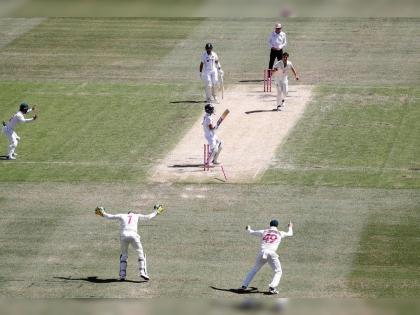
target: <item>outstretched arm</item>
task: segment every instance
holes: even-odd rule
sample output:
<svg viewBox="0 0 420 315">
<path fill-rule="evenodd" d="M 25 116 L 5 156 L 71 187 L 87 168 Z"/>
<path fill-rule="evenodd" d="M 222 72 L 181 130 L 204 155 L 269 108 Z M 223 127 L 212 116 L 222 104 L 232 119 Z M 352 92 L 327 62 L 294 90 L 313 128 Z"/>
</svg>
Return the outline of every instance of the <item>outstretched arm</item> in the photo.
<svg viewBox="0 0 420 315">
<path fill-rule="evenodd" d="M 263 232 L 265 231 L 261 230 L 252 230 L 250 226 L 248 225 L 246 228 L 246 229 L 251 235 L 258 236 L 263 236 Z"/>
<path fill-rule="evenodd" d="M 99 216 L 104 217 L 108 219 L 120 219 L 122 218 L 120 214 L 115 214 L 117 215 L 110 214 L 106 212 L 104 207 L 98 206 L 95 210 L 95 214 Z"/>
<path fill-rule="evenodd" d="M 148 220 L 153 219 L 156 215 L 161 214 L 165 211 L 164 207 L 162 205 L 158 204 L 157 203 L 154 207 L 154 211 L 151 213 L 147 215 L 139 214 L 139 219 L 142 220 Z"/>
</svg>

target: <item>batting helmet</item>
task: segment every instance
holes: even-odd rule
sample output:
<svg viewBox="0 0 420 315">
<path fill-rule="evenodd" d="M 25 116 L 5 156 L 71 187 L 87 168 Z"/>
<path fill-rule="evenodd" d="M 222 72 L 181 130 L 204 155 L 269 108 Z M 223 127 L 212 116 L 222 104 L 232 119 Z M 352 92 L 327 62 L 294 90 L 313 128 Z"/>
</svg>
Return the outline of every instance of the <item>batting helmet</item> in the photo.
<svg viewBox="0 0 420 315">
<path fill-rule="evenodd" d="M 204 108 L 205 112 L 209 114 L 213 114 L 214 112 L 214 107 L 213 105 L 209 103 L 210 104 L 206 104 Z"/>
<path fill-rule="evenodd" d="M 277 220 L 274 219 L 270 221 L 270 227 L 275 226 L 273 227 L 278 227 L 278 223 L 279 224 Z"/>
<path fill-rule="evenodd" d="M 213 45 L 210 43 L 206 43 L 205 48 L 206 50 L 211 49 L 213 49 Z"/>
<path fill-rule="evenodd" d="M 22 102 L 20 105 L 20 111 L 25 112 L 27 112 L 29 108 L 29 106 L 26 102 Z"/>
</svg>

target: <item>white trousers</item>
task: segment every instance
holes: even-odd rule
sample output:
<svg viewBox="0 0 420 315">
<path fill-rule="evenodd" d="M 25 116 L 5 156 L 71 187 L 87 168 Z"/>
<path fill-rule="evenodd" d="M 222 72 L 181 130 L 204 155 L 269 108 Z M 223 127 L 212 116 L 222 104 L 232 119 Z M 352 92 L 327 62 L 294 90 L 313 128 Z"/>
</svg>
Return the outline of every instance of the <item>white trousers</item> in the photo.
<svg viewBox="0 0 420 315">
<path fill-rule="evenodd" d="M 219 83 L 218 78 L 218 74 L 217 70 L 213 70 L 215 71 L 210 71 L 208 72 L 204 71 L 203 78 L 203 80 L 205 84 L 205 88 L 206 96 L 207 100 L 211 100 L 212 95 L 215 99 L 216 95 L 216 88 L 218 87 Z"/>
<path fill-rule="evenodd" d="M 20 138 L 13 129 L 6 127 L 8 126 L 3 126 L 2 131 L 8 139 L 9 144 L 8 149 L 8 153 L 7 155 L 11 157 L 14 154 L 18 144 L 18 140 L 20 140 Z"/>
<path fill-rule="evenodd" d="M 212 138 L 207 138 L 210 150 L 210 154 L 209 161 L 215 163 L 217 163 L 217 160 L 220 153 L 222 149 L 223 145 L 222 146 L 222 141 L 215 136 Z"/>
<path fill-rule="evenodd" d="M 268 262 L 274 272 L 274 275 L 269 287 L 276 288 L 279 284 L 282 274 L 282 270 L 278 255 L 272 251 L 261 251 L 256 258 L 256 262 L 253 268 L 247 275 L 243 283 L 243 286 L 248 287 L 251 282 L 256 274 L 261 268 L 264 264 Z"/>
<path fill-rule="evenodd" d="M 281 105 L 282 101 L 287 97 L 288 93 L 288 80 L 277 80 L 275 83 L 277 90 L 277 105 Z"/>
<path fill-rule="evenodd" d="M 144 271 L 147 275 L 147 268 L 146 257 L 144 253 L 142 245 L 140 241 L 140 236 L 134 232 L 129 234 L 121 235 L 120 238 L 121 251 L 120 260 L 120 272 L 119 274 L 121 278 L 125 278 L 126 274 L 128 255 L 128 248 L 130 243 L 137 253 L 139 266 L 139 272 Z"/>
</svg>

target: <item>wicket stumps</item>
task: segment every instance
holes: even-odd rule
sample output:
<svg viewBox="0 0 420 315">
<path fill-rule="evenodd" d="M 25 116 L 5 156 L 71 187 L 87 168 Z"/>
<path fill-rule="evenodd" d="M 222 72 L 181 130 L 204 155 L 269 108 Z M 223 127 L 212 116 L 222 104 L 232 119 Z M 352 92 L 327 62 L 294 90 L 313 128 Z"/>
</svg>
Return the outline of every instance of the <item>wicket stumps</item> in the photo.
<svg viewBox="0 0 420 315">
<path fill-rule="evenodd" d="M 209 161 L 211 153 L 210 152 L 209 148 L 209 144 L 204 144 L 203 163 L 203 170 L 205 171 L 210 169 L 210 165 Z"/>
<path fill-rule="evenodd" d="M 264 81 L 263 79 L 264 85 L 264 92 L 271 92 L 272 82 L 272 70 L 270 69 L 265 69 L 264 72 Z"/>
<path fill-rule="evenodd" d="M 210 159 L 211 155 L 210 148 L 209 144 L 204 144 L 203 151 L 203 170 L 205 171 L 209 171 L 210 169 Z M 227 176 L 222 164 L 220 164 L 220 167 L 223 173 L 225 180 L 226 182 L 227 180 Z"/>
</svg>

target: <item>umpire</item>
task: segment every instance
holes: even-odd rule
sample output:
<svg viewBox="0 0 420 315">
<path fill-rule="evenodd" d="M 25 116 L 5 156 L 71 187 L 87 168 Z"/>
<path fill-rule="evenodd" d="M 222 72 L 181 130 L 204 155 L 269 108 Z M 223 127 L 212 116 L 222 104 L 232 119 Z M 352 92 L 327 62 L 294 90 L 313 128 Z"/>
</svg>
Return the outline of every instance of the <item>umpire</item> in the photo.
<svg viewBox="0 0 420 315">
<path fill-rule="evenodd" d="M 268 69 L 272 69 L 276 58 L 277 58 L 278 61 L 282 60 L 283 50 L 283 49 L 287 44 L 286 34 L 282 31 L 281 32 L 282 26 L 280 23 L 276 23 L 278 24 L 275 24 L 275 29 L 270 35 L 269 40 L 268 42 L 271 49 L 270 52 L 270 57 Z"/>
</svg>

